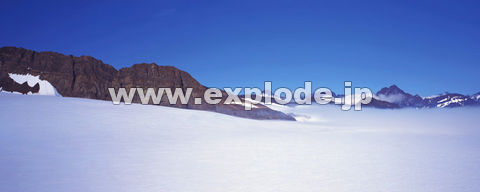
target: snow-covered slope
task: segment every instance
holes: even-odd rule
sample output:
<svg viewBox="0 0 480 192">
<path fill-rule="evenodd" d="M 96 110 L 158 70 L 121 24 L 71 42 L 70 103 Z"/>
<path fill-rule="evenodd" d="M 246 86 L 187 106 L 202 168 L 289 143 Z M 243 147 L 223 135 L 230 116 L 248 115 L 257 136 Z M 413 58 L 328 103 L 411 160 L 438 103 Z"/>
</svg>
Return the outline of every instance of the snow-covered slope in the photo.
<svg viewBox="0 0 480 192">
<path fill-rule="evenodd" d="M 480 102 L 480 92 L 478 93 L 477 93 L 471 96 L 471 99 L 475 101 Z"/>
<path fill-rule="evenodd" d="M 30 74 L 22 75 L 24 74 L 19 74 L 9 73 L 9 77 L 15 81 L 17 83 L 22 84 L 26 82 L 31 87 L 35 86 L 38 82 L 39 86 L 39 90 L 38 93 L 27 93 L 29 94 L 48 95 L 57 96 L 61 96 L 57 91 L 53 85 L 49 82 L 45 80 L 40 80 L 39 76 L 35 76 Z"/>
<path fill-rule="evenodd" d="M 475 100 L 469 96 L 461 95 L 463 94 L 449 93 L 445 93 L 437 96 L 428 97 L 428 98 L 424 100 L 427 107 L 433 107 L 440 108 L 453 107 L 472 106 L 479 105 L 480 103 L 479 103 Z"/>
<path fill-rule="evenodd" d="M 467 97 L 457 96 L 454 96 L 450 97 L 444 98 L 439 101 L 438 102 L 437 107 L 441 108 L 449 106 L 453 104 L 463 105 L 462 104 L 469 98 Z"/>
<path fill-rule="evenodd" d="M 250 191 L 325 191 L 329 192 L 342 191 L 416 191 L 429 192 L 480 191 L 480 122 L 478 118 L 479 108 L 461 108 L 437 110 L 416 110 L 412 109 L 386 110 L 366 109 L 362 112 L 342 111 L 336 106 L 298 106 L 284 109 L 300 116 L 308 116 L 309 120 L 298 122 L 249 120 L 210 112 L 154 106 L 134 105 L 112 105 L 111 102 L 73 98 L 0 94 L 0 191 L 12 192 L 99 191 L 173 191 L 177 192 Z"/>
</svg>

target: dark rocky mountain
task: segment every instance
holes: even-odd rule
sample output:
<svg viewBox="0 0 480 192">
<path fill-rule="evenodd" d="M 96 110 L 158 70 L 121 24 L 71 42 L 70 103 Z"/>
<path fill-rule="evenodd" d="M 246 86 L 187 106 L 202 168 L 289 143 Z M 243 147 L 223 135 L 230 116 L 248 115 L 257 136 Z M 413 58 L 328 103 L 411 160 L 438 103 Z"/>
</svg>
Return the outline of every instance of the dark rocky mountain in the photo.
<svg viewBox="0 0 480 192">
<path fill-rule="evenodd" d="M 400 107 L 423 107 L 424 105 L 423 98 L 418 95 L 412 95 L 403 91 L 395 85 L 391 85 L 393 86 L 383 88 L 379 91 L 376 94 L 377 98 L 376 99 L 384 101 L 391 103 L 396 104 Z"/>
<path fill-rule="evenodd" d="M 245 111 L 243 106 L 234 104 L 220 104 L 214 105 L 206 104 L 204 100 L 201 105 L 193 104 L 195 97 L 201 97 L 203 101 L 203 94 L 207 87 L 203 86 L 188 73 L 171 66 L 159 66 L 156 64 L 136 64 L 130 67 L 117 70 L 110 65 L 106 64 L 99 60 L 89 56 L 83 56 L 77 57 L 70 55 L 65 55 L 54 52 L 37 52 L 21 48 L 11 47 L 2 47 L 0 50 L 0 86 L 5 91 L 14 91 L 22 93 L 38 92 L 38 84 L 32 87 L 27 84 L 18 84 L 9 77 L 9 73 L 20 74 L 29 74 L 37 76 L 42 80 L 50 82 L 62 96 L 106 100 L 112 100 L 108 91 L 109 87 L 119 88 L 121 87 L 130 88 L 134 87 L 147 88 L 180 88 L 185 91 L 188 88 L 193 88 L 192 95 L 186 105 L 180 103 L 172 105 L 168 104 L 166 97 L 162 98 L 160 105 L 217 112 L 242 117 L 256 119 L 272 119 L 295 120 L 293 117 L 271 109 L 262 105 L 258 105 L 250 111 Z M 141 102 L 137 94 L 132 101 L 136 103 Z"/>
</svg>

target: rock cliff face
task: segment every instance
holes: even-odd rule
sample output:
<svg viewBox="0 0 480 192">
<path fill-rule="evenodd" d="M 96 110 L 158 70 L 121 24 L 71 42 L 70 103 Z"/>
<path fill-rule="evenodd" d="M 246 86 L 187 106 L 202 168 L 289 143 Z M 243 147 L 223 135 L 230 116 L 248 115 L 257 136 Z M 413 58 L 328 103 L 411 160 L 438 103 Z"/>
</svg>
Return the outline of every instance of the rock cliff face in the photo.
<svg viewBox="0 0 480 192">
<path fill-rule="evenodd" d="M 171 66 L 159 66 L 155 64 L 136 64 L 130 67 L 117 70 L 111 66 L 101 61 L 89 56 L 82 56 L 78 57 L 65 55 L 53 52 L 37 52 L 21 48 L 11 47 L 2 47 L 0 50 L 0 87 L 6 91 L 14 91 L 22 93 L 32 92 L 33 93 L 38 92 L 38 84 L 31 88 L 28 84 L 18 84 L 9 77 L 9 73 L 39 75 L 41 79 L 50 82 L 57 90 L 60 95 L 67 97 L 75 97 L 106 100 L 111 100 L 108 87 L 121 88 L 119 87 L 130 88 L 136 87 L 143 88 L 172 88 L 170 89 L 181 88 L 185 92 L 187 88 L 193 88 L 192 95 L 186 105 L 179 102 L 173 105 L 169 104 L 166 97 L 162 98 L 160 105 L 211 111 L 237 116 L 255 119 L 273 119 L 294 120 L 294 118 L 277 111 L 272 110 L 264 106 L 260 105 L 250 111 L 245 111 L 243 106 L 234 104 L 228 105 L 223 104 L 211 105 L 204 102 L 200 105 L 194 104 L 194 97 L 203 97 L 204 92 L 207 88 L 194 79 L 190 74 Z M 133 102 L 139 103 L 140 99 L 135 95 Z"/>
<path fill-rule="evenodd" d="M 69 97 L 76 97 L 107 100 L 110 97 L 107 89 L 111 84 L 117 72 L 115 68 L 100 61 L 88 56 L 74 57 L 52 52 L 36 52 L 22 48 L 8 47 L 4 47 L 0 49 L 0 75 L 3 80 L 8 78 L 8 73 L 40 75 L 40 79 L 49 81 L 57 90 L 61 95 Z M 6 89 L 4 84 L 4 90 L 11 91 Z"/>
</svg>

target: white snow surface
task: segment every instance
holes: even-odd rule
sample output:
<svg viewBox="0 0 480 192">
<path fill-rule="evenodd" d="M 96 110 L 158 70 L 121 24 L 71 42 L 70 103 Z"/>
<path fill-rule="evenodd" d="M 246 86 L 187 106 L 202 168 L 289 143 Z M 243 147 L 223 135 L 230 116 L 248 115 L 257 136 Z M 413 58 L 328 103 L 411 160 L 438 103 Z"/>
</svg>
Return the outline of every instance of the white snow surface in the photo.
<svg viewBox="0 0 480 192">
<path fill-rule="evenodd" d="M 9 73 L 9 77 L 19 84 L 22 84 L 26 82 L 31 87 L 35 86 L 38 82 L 39 86 L 39 92 L 33 94 L 40 95 L 41 95 L 61 96 L 57 91 L 53 85 L 49 82 L 45 80 L 40 80 L 39 76 L 35 76 L 30 74 L 22 75 L 24 74 L 19 74 Z M 30 91 L 28 94 L 32 94 Z"/>
<path fill-rule="evenodd" d="M 383 191 L 408 192 L 431 192 L 480 191 L 480 131 L 479 108 L 380 110 L 367 108 L 362 111 L 341 111 L 338 106 L 301 106 L 282 108 L 306 119 L 300 122 L 256 120 L 244 119 L 210 112 L 145 105 L 114 105 L 110 102 L 73 98 L 4 94 L 0 94 L 0 191 L 11 192 L 77 192 L 92 191 L 193 192 L 238 191 L 255 192 L 350 191 L 361 192 Z"/>
</svg>

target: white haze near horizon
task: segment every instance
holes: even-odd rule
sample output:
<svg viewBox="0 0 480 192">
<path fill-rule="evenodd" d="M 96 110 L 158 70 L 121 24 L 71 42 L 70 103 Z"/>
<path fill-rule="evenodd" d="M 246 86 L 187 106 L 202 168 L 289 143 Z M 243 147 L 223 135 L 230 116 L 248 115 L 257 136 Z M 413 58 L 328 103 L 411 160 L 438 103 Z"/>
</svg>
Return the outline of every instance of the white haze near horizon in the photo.
<svg viewBox="0 0 480 192">
<path fill-rule="evenodd" d="M 339 106 L 303 106 L 291 107 L 275 106 L 283 111 L 294 113 L 301 122 L 249 120 L 210 112 L 154 106 L 134 105 L 114 105 L 110 102 L 73 98 L 0 94 L 0 191 L 16 192 L 95 191 L 190 191 L 194 192 L 231 191 L 327 191 L 400 191 L 425 192 L 480 191 L 480 120 L 478 116 L 480 108 L 382 110 L 367 108 L 362 111 L 341 111 Z"/>
</svg>

